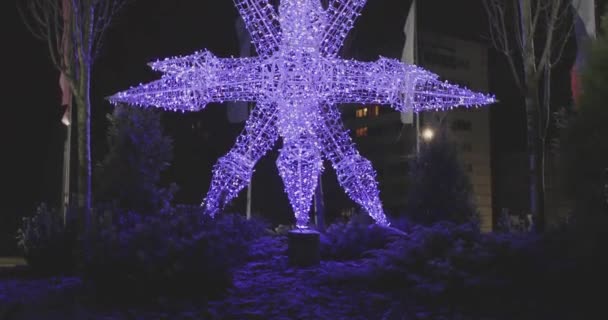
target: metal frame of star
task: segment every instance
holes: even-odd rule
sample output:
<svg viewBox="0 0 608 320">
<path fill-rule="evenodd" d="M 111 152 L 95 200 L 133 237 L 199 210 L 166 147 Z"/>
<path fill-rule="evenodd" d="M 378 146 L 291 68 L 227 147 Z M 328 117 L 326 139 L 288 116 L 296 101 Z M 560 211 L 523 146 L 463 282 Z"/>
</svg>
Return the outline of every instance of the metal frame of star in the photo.
<svg viewBox="0 0 608 320">
<path fill-rule="evenodd" d="M 299 228 L 307 228 L 313 195 L 323 169 L 323 158 L 329 160 L 343 190 L 380 225 L 390 224 L 384 213 L 372 164 L 358 152 L 342 123 L 336 105 L 342 103 L 387 105 L 401 112 L 450 109 L 459 106 L 478 106 L 493 103 L 494 97 L 440 81 L 438 76 L 417 66 L 405 64 L 393 59 L 381 58 L 374 63 L 340 59 L 337 55 L 345 38 L 365 4 L 366 0 L 330 0 L 328 8 L 323 8 L 319 0 L 282 0 L 277 10 L 266 0 L 233 0 L 250 34 L 258 56 L 249 58 L 219 58 L 206 51 L 198 52 L 188 56 L 171 58 L 151 63 L 151 68 L 164 74 L 159 80 L 138 86 L 112 96 L 109 101 L 146 107 L 151 106 L 174 111 L 199 111 L 211 102 L 237 101 L 256 102 L 243 131 L 238 137 L 233 148 L 215 164 L 210 188 L 203 202 L 205 212 L 213 216 L 224 208 L 250 182 L 256 162 L 270 150 L 280 137 L 283 143 L 276 163 Z"/>
</svg>

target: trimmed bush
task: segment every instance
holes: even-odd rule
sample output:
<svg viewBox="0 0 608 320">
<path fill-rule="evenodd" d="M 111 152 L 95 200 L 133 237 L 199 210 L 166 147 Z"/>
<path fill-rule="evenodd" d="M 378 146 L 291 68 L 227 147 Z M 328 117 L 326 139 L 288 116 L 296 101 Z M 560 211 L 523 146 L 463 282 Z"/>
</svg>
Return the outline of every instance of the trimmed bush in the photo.
<svg viewBox="0 0 608 320">
<path fill-rule="evenodd" d="M 425 305 L 429 308 L 453 310 L 476 318 L 493 318 L 498 315 L 503 318 L 557 319 L 588 318 L 601 307 L 600 297 L 593 293 L 608 287 L 608 276 L 604 273 L 608 265 L 608 255 L 603 254 L 608 238 L 599 228 L 585 228 L 587 236 L 570 227 L 541 236 L 533 233 L 511 234 L 507 233 L 481 234 L 474 224 L 458 225 L 444 222 L 428 226 L 414 226 L 408 229 L 408 237 L 389 243 L 388 248 L 372 251 L 375 265 L 364 275 L 358 275 L 353 281 L 361 282 L 368 288 L 391 293 L 400 298 L 405 310 L 412 304 Z"/>
<path fill-rule="evenodd" d="M 345 223 L 341 222 L 333 224 L 327 228 L 326 232 L 321 237 L 321 257 L 325 260 L 352 260 L 362 258 L 367 251 L 384 248 L 389 241 L 391 233 L 387 230 L 372 223 L 370 218 L 366 216 L 353 216 L 349 222 Z"/>
<path fill-rule="evenodd" d="M 420 154 L 411 161 L 408 182 L 409 184 L 405 212 L 413 222 L 428 225 L 441 221 L 450 221 L 457 223 L 479 222 L 479 217 L 476 205 L 473 200 L 472 184 L 459 156 L 458 150 L 455 143 L 449 138 L 446 127 L 439 127 L 437 135 L 432 141 L 422 144 Z"/>
<path fill-rule="evenodd" d="M 250 242 L 264 233 L 264 227 L 260 222 L 248 221 L 239 215 L 223 214 L 214 219 L 202 214 L 200 207 L 187 207 L 183 206 L 172 210 L 168 213 L 144 216 L 128 212 L 118 214 L 118 220 L 113 223 L 100 223 L 106 226 L 95 235 L 87 254 L 84 269 L 85 280 L 102 296 L 125 299 L 146 299 L 165 296 L 169 297 L 207 297 L 220 295 L 231 283 L 231 272 L 234 267 L 246 260 Z"/>
<path fill-rule="evenodd" d="M 74 226 L 71 222 L 65 227 L 63 219 L 55 209 L 49 209 L 45 203 L 38 205 L 35 214 L 31 217 L 23 217 L 22 221 L 22 225 L 17 232 L 17 246 L 22 251 L 27 262 L 32 271 L 36 274 L 43 275 L 49 275 L 68 274 L 74 271 L 75 267 L 75 251 L 77 244 L 77 234 Z"/>
</svg>

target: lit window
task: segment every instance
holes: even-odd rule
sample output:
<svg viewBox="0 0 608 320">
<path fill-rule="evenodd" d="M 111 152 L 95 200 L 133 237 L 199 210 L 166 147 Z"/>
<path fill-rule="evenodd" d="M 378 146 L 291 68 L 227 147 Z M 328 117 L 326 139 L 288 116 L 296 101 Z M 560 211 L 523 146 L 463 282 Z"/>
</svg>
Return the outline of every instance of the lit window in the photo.
<svg viewBox="0 0 608 320">
<path fill-rule="evenodd" d="M 356 118 L 363 118 L 368 116 L 368 108 L 361 108 L 356 110 Z"/>
<path fill-rule="evenodd" d="M 367 127 L 363 127 L 361 128 L 357 128 L 356 131 L 356 136 L 359 137 L 366 137 L 368 134 L 368 129 Z"/>
<path fill-rule="evenodd" d="M 374 105 L 373 116 L 379 116 L 379 112 L 380 108 L 377 104 L 375 107 Z"/>
</svg>

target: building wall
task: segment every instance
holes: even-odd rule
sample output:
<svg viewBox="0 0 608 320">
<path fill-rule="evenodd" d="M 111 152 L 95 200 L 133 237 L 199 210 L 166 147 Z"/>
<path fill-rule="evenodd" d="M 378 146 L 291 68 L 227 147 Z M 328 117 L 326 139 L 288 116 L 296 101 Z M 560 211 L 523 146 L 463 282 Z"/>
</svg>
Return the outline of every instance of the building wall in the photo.
<svg viewBox="0 0 608 320">
<path fill-rule="evenodd" d="M 469 174 L 473 187 L 474 199 L 480 213 L 482 231 L 490 232 L 493 227 L 492 192 L 490 112 L 489 107 L 468 109 L 460 108 L 446 112 L 426 112 L 422 117 L 422 127 L 428 125 L 432 126 L 436 118 L 441 118 L 448 127 L 451 136 L 458 145 L 465 169 Z M 419 64 L 425 68 L 437 74 L 442 78 L 450 82 L 462 85 L 476 91 L 488 92 L 488 62 L 487 47 L 474 42 L 470 42 L 435 34 L 427 33 L 420 36 Z"/>
<path fill-rule="evenodd" d="M 380 197 L 386 211 L 390 214 L 397 214 L 403 211 L 407 189 L 408 161 L 415 151 L 415 131 L 412 125 L 401 123 L 399 112 L 393 110 L 386 106 L 371 106 L 355 106 L 345 110 L 345 124 L 351 130 L 351 134 L 361 154 L 372 162 L 373 167 L 377 172 L 377 178 L 380 190 Z"/>
<path fill-rule="evenodd" d="M 378 179 L 383 203 L 388 213 L 398 213 L 404 208 L 407 189 L 408 161 L 416 153 L 416 133 L 414 124 L 402 124 L 399 113 L 385 106 L 379 107 L 376 113 L 376 106 L 353 106 L 345 110 L 345 121 L 361 153 L 371 160 L 378 173 Z M 436 125 L 436 121 L 440 119 L 449 126 L 452 137 L 459 146 L 463 162 L 472 182 L 475 200 L 481 215 L 481 227 L 483 231 L 491 231 L 493 226 L 490 118 L 488 108 L 473 109 L 457 109 L 446 112 L 426 112 L 421 115 L 420 128 Z M 488 69 L 487 48 L 476 43 L 463 41 L 434 34 L 423 34 L 419 39 L 419 65 L 436 73 L 443 79 L 466 86 L 471 89 L 484 92 L 488 91 Z"/>
</svg>

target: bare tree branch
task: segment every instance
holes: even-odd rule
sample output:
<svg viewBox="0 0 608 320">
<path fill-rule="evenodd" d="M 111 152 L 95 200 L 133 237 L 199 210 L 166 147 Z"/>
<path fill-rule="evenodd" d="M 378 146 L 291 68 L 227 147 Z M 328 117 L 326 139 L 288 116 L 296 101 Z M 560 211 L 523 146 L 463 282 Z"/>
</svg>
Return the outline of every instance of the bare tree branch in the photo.
<svg viewBox="0 0 608 320">
<path fill-rule="evenodd" d="M 501 46 L 498 42 L 496 33 L 498 33 L 495 31 L 496 27 L 495 18 L 492 9 L 495 7 L 489 7 L 491 6 L 487 3 L 492 0 L 486 0 L 482 2 L 482 3 L 486 12 L 486 14 L 488 18 L 488 28 L 489 32 L 490 40 L 495 48 L 498 50 Z"/>
<path fill-rule="evenodd" d="M 525 59 L 524 53 L 525 43 L 524 45 L 525 38 L 523 34 L 523 29 L 521 23 L 520 17 L 521 13 L 519 0 L 511 0 L 511 4 L 513 23 L 515 42 L 517 46 L 518 51 L 523 62 Z M 505 26 L 504 32 L 508 34 Z"/>
<path fill-rule="evenodd" d="M 83 40 L 83 17 L 82 17 L 84 9 L 81 7 L 82 1 L 76 0 L 71 1 L 72 8 L 71 6 L 73 24 L 72 29 L 72 37 L 74 48 L 78 48 L 80 51 L 84 43 Z"/>
<path fill-rule="evenodd" d="M 546 12 L 549 8 L 550 6 L 545 3 L 545 5 L 543 5 L 543 0 L 538 0 L 540 1 L 536 1 L 536 7 L 534 11 L 534 16 L 532 21 L 530 31 L 531 29 L 532 33 L 536 30 L 537 30 L 538 22 L 541 15 L 541 12 Z"/>
<path fill-rule="evenodd" d="M 17 3 L 18 12 L 23 22 L 30 33 L 36 38 L 40 40 L 46 40 L 46 28 L 44 27 L 46 23 L 39 14 L 37 10 L 36 2 L 27 2 L 27 6 L 26 4 L 19 4 L 25 2 L 23 1 Z M 30 17 L 29 19 L 25 12 L 26 10 L 29 14 Z M 34 23 L 30 22 L 31 17 L 34 21 Z"/>
<path fill-rule="evenodd" d="M 557 52 L 553 59 L 551 59 L 548 63 L 549 68 L 553 68 L 558 62 L 562 60 L 562 57 L 569 39 L 572 34 L 574 27 L 574 22 L 572 18 L 571 19 L 570 1 L 566 1 L 566 6 L 563 8 L 562 13 L 558 19 L 558 21 L 563 21 L 562 25 L 563 24 L 567 24 L 567 30 L 562 34 L 564 35 L 555 42 L 559 44 L 556 49 L 553 49 L 552 52 Z"/>
<path fill-rule="evenodd" d="M 500 35 L 500 41 L 502 42 L 502 46 L 504 50 L 505 54 L 510 55 L 511 51 L 508 37 L 508 33 L 506 31 L 506 25 L 505 20 L 506 12 L 505 8 L 501 6 L 497 6 L 496 17 L 498 18 L 496 19 L 498 26 L 498 31 Z"/>
<path fill-rule="evenodd" d="M 99 55 L 100 50 L 102 47 L 104 36 L 112 21 L 114 14 L 118 11 L 114 11 L 116 4 L 124 1 L 107 0 L 109 1 L 103 1 L 97 2 L 95 10 L 96 10 L 94 25 L 93 37 L 93 41 L 92 60 L 94 61 Z"/>
<path fill-rule="evenodd" d="M 78 111 L 77 123 L 78 137 L 78 176 L 77 191 L 78 207 L 83 211 L 83 218 L 79 221 L 87 230 L 90 217 L 92 200 L 91 191 L 91 162 L 90 143 L 91 127 L 90 123 L 91 115 L 91 106 L 90 93 L 92 60 L 94 45 L 100 46 L 104 31 L 110 26 L 110 22 L 113 16 L 121 7 L 121 3 L 128 0 L 18 0 L 18 11 L 26 26 L 33 36 L 46 42 L 53 65 L 62 72 L 64 76 L 61 81 L 67 80 L 70 86 L 70 93 L 74 98 L 73 104 Z"/>
<path fill-rule="evenodd" d="M 63 58 L 62 60 L 60 41 L 57 41 L 57 37 L 61 36 L 56 34 L 59 32 L 56 29 L 60 28 L 55 24 L 58 24 L 56 16 L 59 14 L 50 10 L 52 10 L 51 6 L 45 13 L 47 24 L 46 23 L 47 32 L 46 41 L 49 49 L 49 53 L 51 60 L 53 64 L 59 71 L 63 71 L 64 67 Z"/>
<path fill-rule="evenodd" d="M 545 161 L 545 148 L 551 117 L 551 105 L 550 96 L 552 68 L 561 58 L 573 27 L 567 11 L 570 7 L 570 0 L 484 0 L 485 8 L 490 20 L 490 26 L 493 43 L 499 51 L 503 52 L 524 99 L 527 120 L 528 148 L 530 183 L 530 209 L 532 213 L 539 221 L 540 231 L 544 225 Z M 504 7 L 506 2 L 508 8 L 513 10 L 513 16 L 508 18 L 504 23 L 511 22 L 510 26 L 501 26 L 499 16 L 501 11 Z M 521 66 L 516 64 L 519 57 L 515 57 L 511 52 L 511 48 L 518 49 L 521 56 Z M 544 99 L 539 99 L 540 89 L 544 89 Z M 544 84 L 539 83 L 544 76 Z M 516 44 L 508 45 L 511 40 Z"/>
<path fill-rule="evenodd" d="M 516 85 L 520 91 L 520 92 L 524 92 L 525 90 L 524 83 L 522 79 L 521 80 L 522 74 L 517 70 L 521 70 L 521 68 L 518 68 L 514 61 L 513 57 L 507 56 L 507 61 L 509 65 L 509 69 L 510 69 L 514 79 Z"/>
<path fill-rule="evenodd" d="M 484 0 L 483 3 L 485 9 L 488 17 L 489 31 L 490 39 L 494 47 L 499 51 L 503 52 L 506 45 L 502 40 L 503 38 L 503 33 L 501 33 L 500 22 L 501 16 L 494 11 L 500 9 L 493 4 L 494 0 Z M 492 4 L 488 4 L 489 1 Z"/>
<path fill-rule="evenodd" d="M 23 5 L 17 4 L 18 11 L 29 32 L 36 38 L 45 42 L 49 51 L 49 56 L 54 67 L 62 72 L 65 68 L 63 61 L 59 58 L 62 54 L 61 50 L 60 41 L 62 30 L 61 10 L 55 2 L 50 0 L 40 0 L 38 1 L 27 1 L 27 5 Z"/>
<path fill-rule="evenodd" d="M 560 10 L 562 0 L 553 0 L 553 6 L 551 9 L 551 14 L 546 23 L 547 27 L 545 38 L 545 43 L 540 58 L 537 69 L 537 77 L 540 78 L 545 67 L 547 68 L 551 58 L 552 49 L 553 47 L 552 43 L 554 35 L 555 27 Z"/>
<path fill-rule="evenodd" d="M 524 90 L 522 79 L 522 75 L 517 71 L 521 69 L 517 67 L 513 53 L 514 53 L 510 46 L 511 42 L 509 38 L 510 33 L 507 29 L 507 25 L 505 19 L 507 11 L 503 1 L 499 0 L 483 0 L 484 10 L 485 8 L 488 18 L 491 40 L 495 49 L 504 54 L 516 85 L 520 91 Z M 519 50 L 521 54 L 521 49 L 519 49 Z"/>
</svg>

